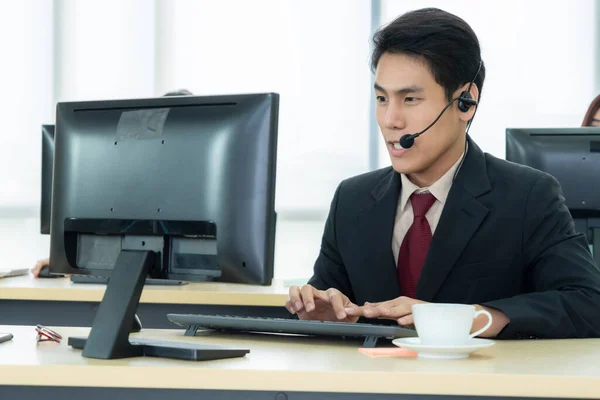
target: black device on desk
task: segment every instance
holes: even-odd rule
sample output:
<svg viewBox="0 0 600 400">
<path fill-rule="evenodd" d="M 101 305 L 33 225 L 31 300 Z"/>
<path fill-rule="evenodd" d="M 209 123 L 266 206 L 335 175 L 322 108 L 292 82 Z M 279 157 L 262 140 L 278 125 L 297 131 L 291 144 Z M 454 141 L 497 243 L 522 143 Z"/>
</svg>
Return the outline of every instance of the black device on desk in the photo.
<svg viewBox="0 0 600 400">
<path fill-rule="evenodd" d="M 81 275 L 72 275 L 70 278 L 71 282 L 75 283 L 86 284 L 108 284 L 110 278 L 105 276 Z M 162 279 L 158 279 L 146 278 L 145 285 L 168 286 L 174 286 L 185 285 L 189 283 L 187 282 L 176 280 Z"/>
<path fill-rule="evenodd" d="M 12 340 L 13 339 L 13 335 L 10 333 L 0 333 L 0 343 Z"/>
<path fill-rule="evenodd" d="M 269 285 L 273 275 L 275 220 L 274 206 L 278 108 L 279 95 L 272 93 L 206 97 L 196 96 L 127 100 L 59 103 L 57 107 L 49 269 L 51 273 L 78 275 L 111 276 L 87 339 L 69 338 L 69 344 L 83 349 L 83 356 L 104 359 L 146 355 L 193 359 L 201 359 L 208 353 L 197 346 L 133 345 L 127 339 L 146 277 L 181 280 L 208 280 Z M 210 358 L 243 356 L 247 349 L 211 349 Z"/>
<path fill-rule="evenodd" d="M 545 172 L 555 177 L 562 187 L 565 203 L 574 219 L 576 231 L 586 234 L 588 241 L 592 246 L 593 255 L 597 265 L 600 265 L 600 192 L 598 188 L 600 184 L 600 127 L 580 127 L 578 128 L 510 128 L 506 130 L 506 160 L 529 166 Z"/>
</svg>

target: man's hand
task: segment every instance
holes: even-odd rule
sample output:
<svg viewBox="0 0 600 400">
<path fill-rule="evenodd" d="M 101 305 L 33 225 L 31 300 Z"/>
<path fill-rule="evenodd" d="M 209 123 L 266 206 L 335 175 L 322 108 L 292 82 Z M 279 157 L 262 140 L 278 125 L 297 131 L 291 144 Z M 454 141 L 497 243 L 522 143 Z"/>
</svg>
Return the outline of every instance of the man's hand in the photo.
<svg viewBox="0 0 600 400">
<path fill-rule="evenodd" d="M 49 259 L 48 258 L 44 259 L 38 260 L 35 266 L 31 271 L 32 273 L 35 277 L 39 277 L 40 271 L 41 273 L 42 268 L 47 267 L 49 264 Z"/>
<path fill-rule="evenodd" d="M 412 305 L 426 302 L 406 297 L 399 297 L 393 300 L 377 303 L 366 303 L 361 307 L 347 307 L 345 310 L 348 316 L 355 316 L 359 317 L 393 319 L 403 326 L 414 326 L 414 321 L 412 311 Z M 492 324 L 489 329 L 482 333 L 480 337 L 492 338 L 497 336 L 500 331 L 511 321 L 505 314 L 498 310 L 491 308 L 478 305 L 474 305 L 476 310 L 487 310 L 492 316 Z M 471 332 L 475 332 L 483 327 L 487 324 L 487 318 L 481 314 L 474 321 L 472 327 Z"/>
<path fill-rule="evenodd" d="M 301 289 L 297 286 L 291 286 L 289 290 L 289 296 L 285 306 L 291 314 L 297 314 L 300 319 L 305 320 L 314 320 L 340 322 L 356 322 L 359 317 L 347 315 L 345 309 L 349 308 L 353 309 L 359 307 L 353 303 L 343 294 L 339 290 L 332 288 L 325 291 L 316 289 L 313 286 L 306 284 Z"/>
<path fill-rule="evenodd" d="M 414 324 L 412 313 L 412 305 L 415 304 L 425 303 L 426 302 L 402 296 L 395 299 L 383 302 L 375 303 L 365 303 L 365 305 L 361 307 L 346 308 L 346 313 L 350 316 L 358 317 L 363 316 L 369 318 L 379 318 L 396 320 L 401 325 L 406 326 L 410 326 Z"/>
</svg>

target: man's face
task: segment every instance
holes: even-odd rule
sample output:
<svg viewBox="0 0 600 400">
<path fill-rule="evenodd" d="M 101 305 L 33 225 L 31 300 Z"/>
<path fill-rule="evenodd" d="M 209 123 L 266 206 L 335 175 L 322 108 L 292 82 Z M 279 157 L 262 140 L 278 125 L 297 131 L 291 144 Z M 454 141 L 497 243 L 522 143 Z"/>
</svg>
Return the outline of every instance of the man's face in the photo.
<svg viewBox="0 0 600 400">
<path fill-rule="evenodd" d="M 450 149 L 463 144 L 461 138 L 465 131 L 466 123 L 471 116 L 475 107 L 471 107 L 468 113 L 459 112 L 456 102 L 448 108 L 435 125 L 414 141 L 414 145 L 409 149 L 395 149 L 392 143 L 397 142 L 403 135 L 420 132 L 432 123 L 448 102 L 443 87 L 438 84 L 424 61 L 416 57 L 402 54 L 393 54 L 385 53 L 379 60 L 375 75 L 376 117 L 388 150 L 395 171 L 405 174 L 415 174 L 427 172 L 436 162 L 441 162 Z M 456 98 L 465 87 L 461 87 L 455 95 Z"/>
</svg>

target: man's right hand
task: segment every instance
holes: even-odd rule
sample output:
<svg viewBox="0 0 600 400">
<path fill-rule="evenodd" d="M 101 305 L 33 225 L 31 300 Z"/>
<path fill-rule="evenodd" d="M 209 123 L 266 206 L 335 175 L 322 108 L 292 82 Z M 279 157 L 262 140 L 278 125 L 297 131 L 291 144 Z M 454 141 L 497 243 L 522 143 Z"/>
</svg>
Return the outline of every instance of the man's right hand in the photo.
<svg viewBox="0 0 600 400">
<path fill-rule="evenodd" d="M 324 291 L 307 284 L 300 288 L 297 286 L 291 286 L 289 290 L 289 296 L 285 305 L 288 311 L 293 314 L 297 314 L 300 319 L 305 320 L 313 320 L 343 322 L 355 322 L 360 318 L 346 315 L 345 307 L 357 307 L 348 298 L 338 290 L 333 288 Z"/>
</svg>

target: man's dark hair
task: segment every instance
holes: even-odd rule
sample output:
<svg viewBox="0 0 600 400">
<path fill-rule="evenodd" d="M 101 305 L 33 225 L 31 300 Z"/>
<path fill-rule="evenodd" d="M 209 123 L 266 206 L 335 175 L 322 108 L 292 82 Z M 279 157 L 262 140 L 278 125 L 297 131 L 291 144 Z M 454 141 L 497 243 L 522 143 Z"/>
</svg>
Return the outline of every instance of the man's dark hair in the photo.
<svg viewBox="0 0 600 400">
<path fill-rule="evenodd" d="M 193 93 L 186 89 L 178 89 L 180 90 L 171 91 L 164 94 L 163 96 L 178 96 L 193 95 L 191 94 Z"/>
<path fill-rule="evenodd" d="M 374 72 L 383 53 L 402 54 L 411 55 L 422 59 L 429 67 L 437 83 L 443 87 L 448 101 L 452 99 L 453 93 L 461 86 L 471 81 L 477 72 L 480 61 L 482 62 L 481 69 L 474 82 L 478 86 L 480 98 L 485 77 L 485 67 L 481 59 L 480 47 L 478 39 L 471 27 L 462 19 L 448 12 L 434 8 L 427 8 L 409 12 L 402 15 L 376 32 L 373 37 L 374 47 L 371 60 L 371 67 Z"/>
</svg>

